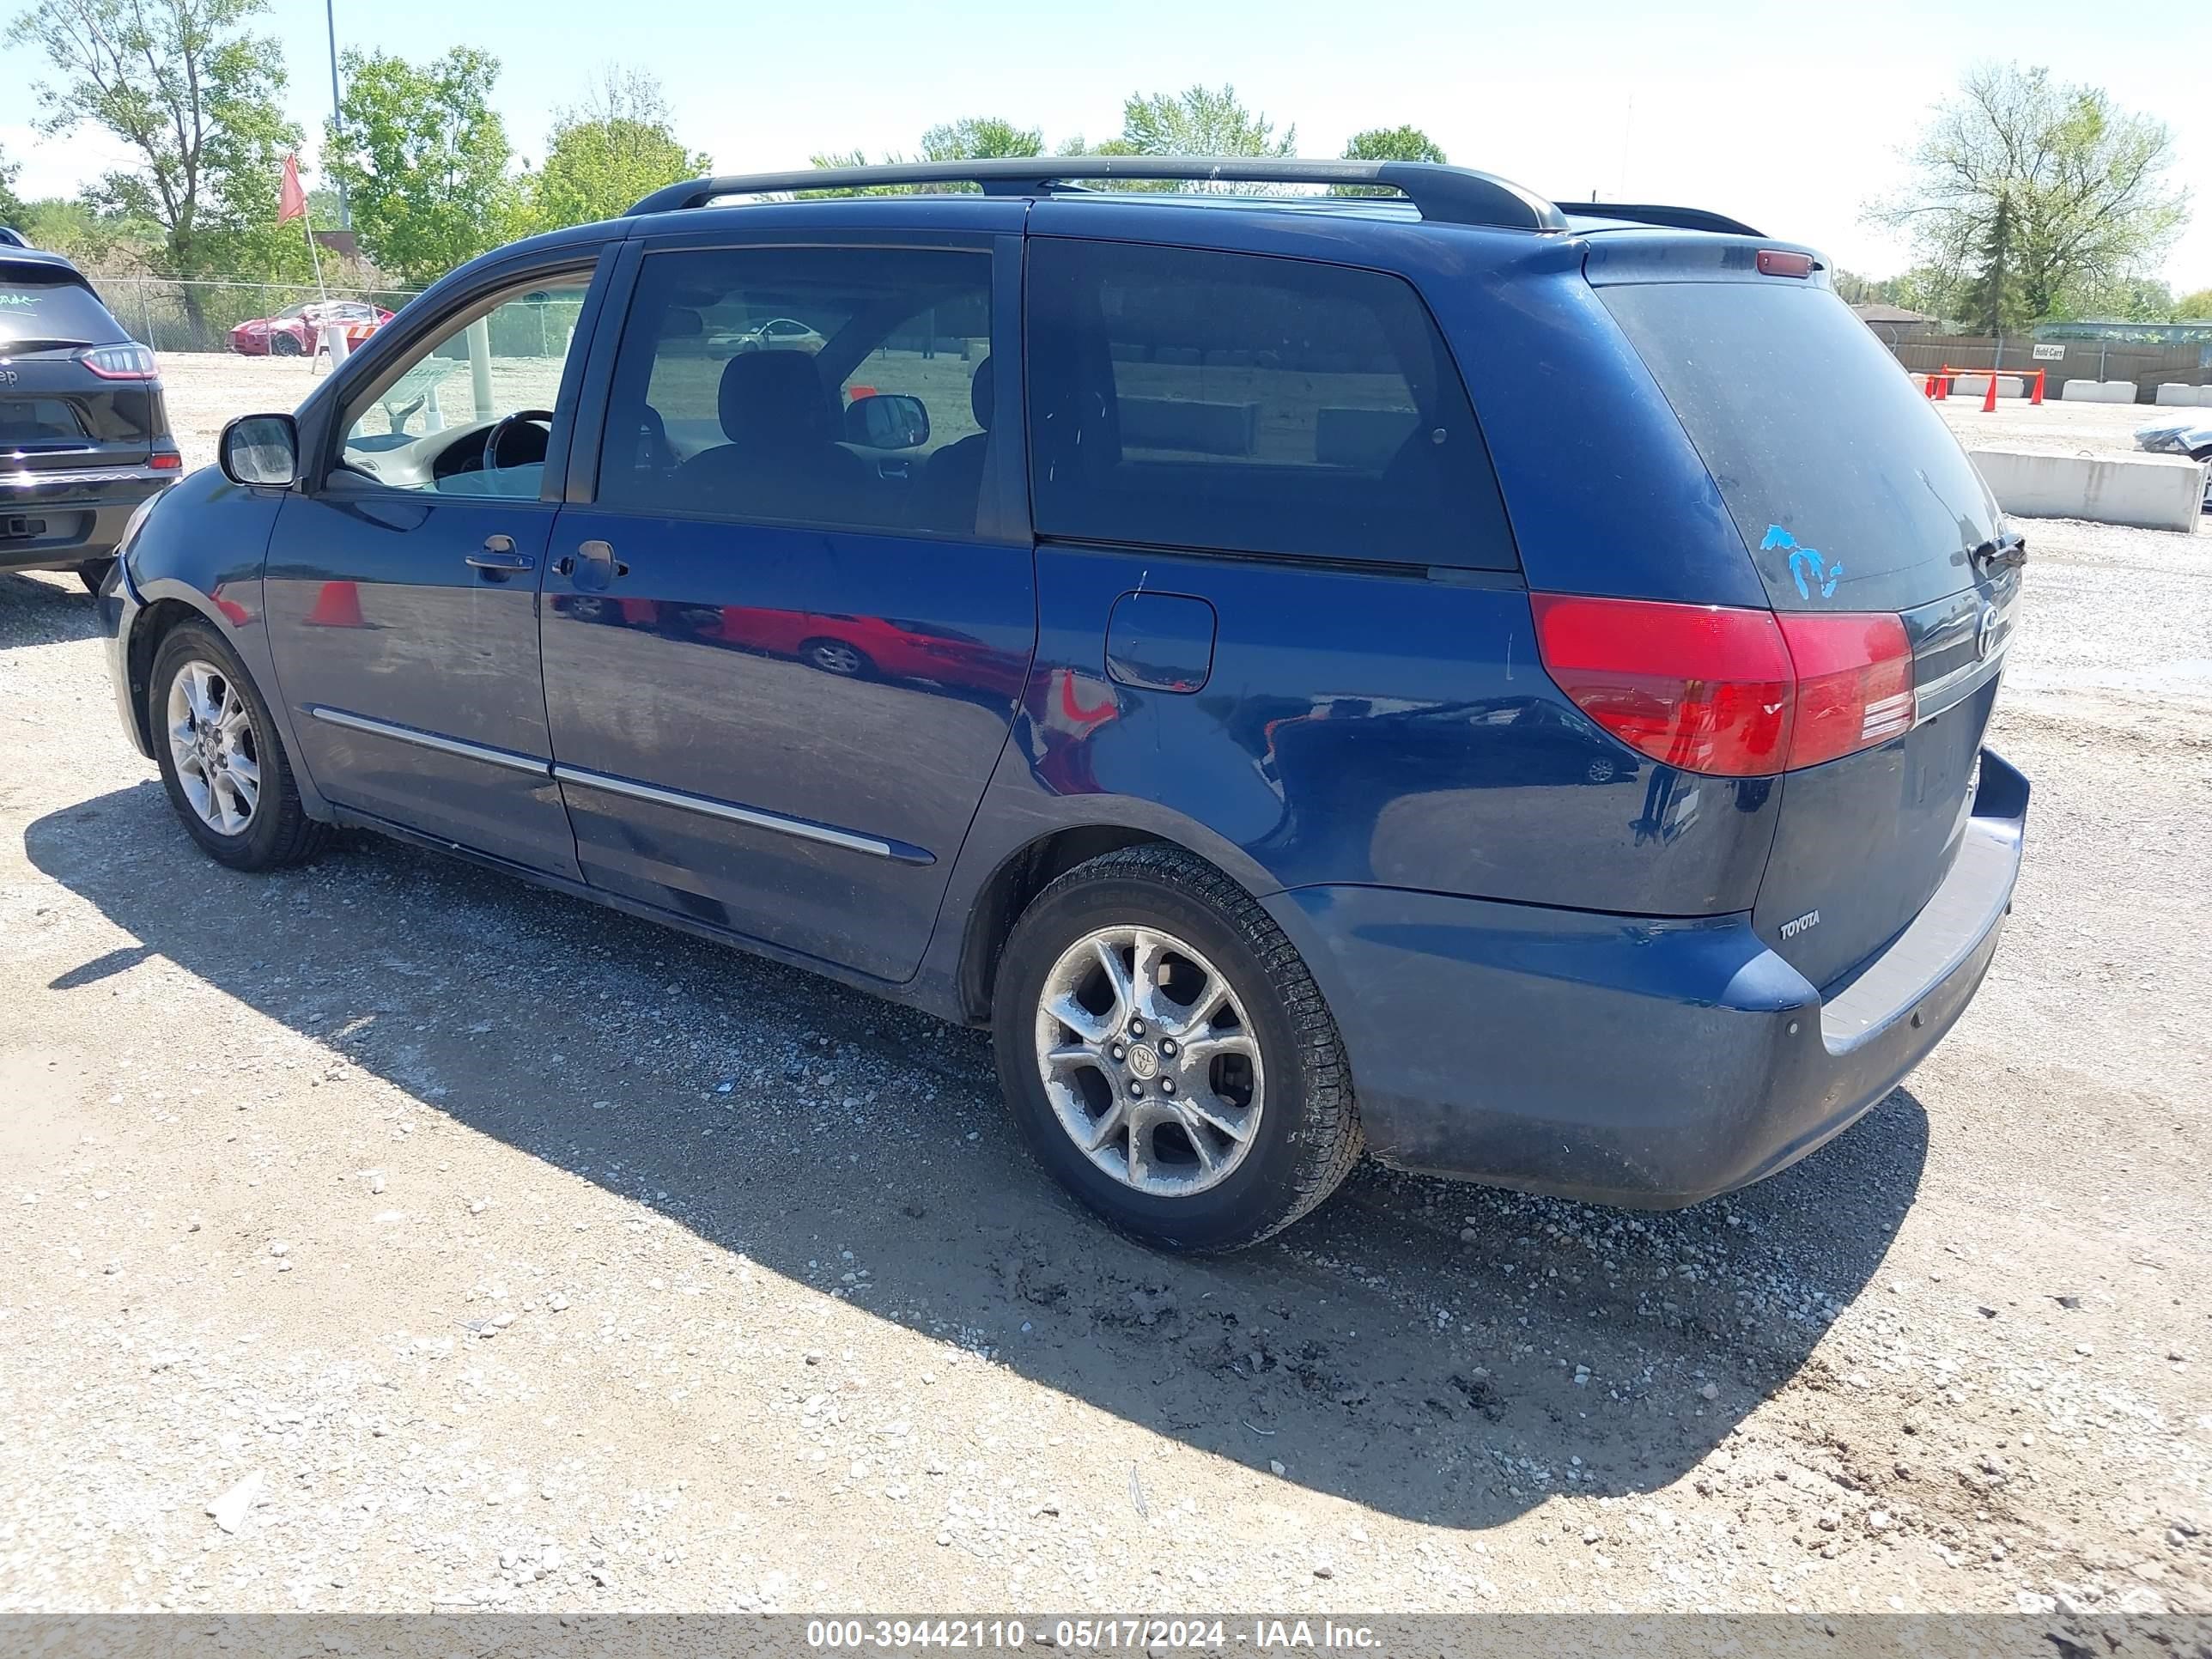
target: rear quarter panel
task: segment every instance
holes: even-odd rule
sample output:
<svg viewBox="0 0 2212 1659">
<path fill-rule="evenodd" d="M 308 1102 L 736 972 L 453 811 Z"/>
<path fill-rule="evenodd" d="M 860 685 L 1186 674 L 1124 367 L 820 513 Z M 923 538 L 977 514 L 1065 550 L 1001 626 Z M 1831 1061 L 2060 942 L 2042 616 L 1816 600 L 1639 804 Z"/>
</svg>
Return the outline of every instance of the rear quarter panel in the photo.
<svg viewBox="0 0 2212 1659">
<path fill-rule="evenodd" d="M 1527 594 L 1509 580 L 1482 586 L 1241 559 L 1048 545 L 1038 550 L 1040 644 L 1009 746 L 962 860 L 994 864 L 1035 836 L 1075 823 L 1128 825 L 1183 842 L 1258 892 L 1332 883 L 1389 886 L 1645 915 L 1698 915 L 1750 908 L 1769 845 L 1769 783 L 1693 777 L 1643 760 L 1600 732 L 1561 696 L 1536 661 Z M 1206 683 L 1190 694 L 1138 689 L 1109 677 L 1102 642 L 1115 601 L 1138 591 L 1203 598 L 1218 616 L 1215 651 Z"/>
</svg>

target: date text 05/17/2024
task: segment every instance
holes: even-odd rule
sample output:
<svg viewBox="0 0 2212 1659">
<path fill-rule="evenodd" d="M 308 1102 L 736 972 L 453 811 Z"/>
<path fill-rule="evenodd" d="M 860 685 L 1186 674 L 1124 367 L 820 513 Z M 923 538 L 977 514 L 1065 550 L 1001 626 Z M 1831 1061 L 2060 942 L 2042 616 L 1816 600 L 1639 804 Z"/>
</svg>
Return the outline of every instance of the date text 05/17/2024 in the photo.
<svg viewBox="0 0 2212 1659">
<path fill-rule="evenodd" d="M 1012 1650 L 1030 1646 L 1080 1651 L 1144 1650 L 1156 1649 L 1219 1651 L 1232 1637 L 1232 1621 L 1218 1619 L 1095 1618 L 1035 1622 L 1004 1620 L 810 1620 L 806 1628 L 807 1645 L 816 1649 L 902 1651 L 932 1648 Z M 1253 1619 L 1247 1631 L 1234 1631 L 1233 1640 L 1262 1650 L 1373 1650 L 1381 1645 L 1381 1638 L 1370 1626 L 1303 1619 Z"/>
</svg>

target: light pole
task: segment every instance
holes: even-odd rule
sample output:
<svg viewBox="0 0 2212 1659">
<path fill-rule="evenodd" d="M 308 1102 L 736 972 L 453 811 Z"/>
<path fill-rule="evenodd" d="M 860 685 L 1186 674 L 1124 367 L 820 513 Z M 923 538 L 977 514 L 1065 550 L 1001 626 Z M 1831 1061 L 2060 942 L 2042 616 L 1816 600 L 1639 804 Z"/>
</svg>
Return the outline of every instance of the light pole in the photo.
<svg viewBox="0 0 2212 1659">
<path fill-rule="evenodd" d="M 325 0 L 333 118 L 334 122 L 341 119 L 338 58 L 335 33 L 334 0 Z M 337 179 L 339 228 L 350 229 L 349 208 L 345 182 L 342 173 Z"/>
</svg>

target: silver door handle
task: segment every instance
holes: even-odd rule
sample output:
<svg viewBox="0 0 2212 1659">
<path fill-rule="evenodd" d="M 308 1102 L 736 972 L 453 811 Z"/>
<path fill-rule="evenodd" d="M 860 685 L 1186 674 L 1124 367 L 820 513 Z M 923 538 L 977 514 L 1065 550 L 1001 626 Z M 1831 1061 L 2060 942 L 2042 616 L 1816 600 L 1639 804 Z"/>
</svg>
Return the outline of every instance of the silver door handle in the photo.
<svg viewBox="0 0 2212 1659">
<path fill-rule="evenodd" d="M 495 534 L 487 538 L 481 550 L 466 556 L 465 562 L 472 568 L 490 572 L 510 573 L 527 571 L 534 568 L 535 559 L 530 555 L 517 551 L 512 538 L 503 534 Z"/>
</svg>

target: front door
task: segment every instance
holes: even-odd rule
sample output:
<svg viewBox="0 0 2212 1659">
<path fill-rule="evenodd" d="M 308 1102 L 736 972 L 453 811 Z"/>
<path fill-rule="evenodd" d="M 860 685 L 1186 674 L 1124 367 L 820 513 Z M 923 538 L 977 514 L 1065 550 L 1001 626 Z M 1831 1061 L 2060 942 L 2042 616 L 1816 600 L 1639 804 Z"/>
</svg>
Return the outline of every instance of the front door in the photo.
<svg viewBox="0 0 2212 1659">
<path fill-rule="evenodd" d="M 989 240 L 969 247 L 745 246 L 647 252 L 615 357 L 593 503 L 565 508 L 554 532 L 543 626 L 546 702 L 554 756 L 586 880 L 598 887 L 887 979 L 906 978 L 921 960 L 952 861 L 1005 741 L 1035 640 L 1030 545 L 999 530 L 995 461 L 1000 392 L 989 367 L 994 332 L 1011 333 L 1011 317 L 994 317 Z"/>
<path fill-rule="evenodd" d="M 550 442 L 564 443 L 575 392 L 569 346 L 590 283 L 590 270 L 541 276 L 462 307 L 357 392 L 336 417 L 335 448 L 325 474 L 284 501 L 270 544 L 264 590 L 272 652 L 308 774 L 328 799 L 374 817 L 538 871 L 575 876 L 573 837 L 553 779 L 540 679 L 537 603 L 556 504 L 544 496 Z"/>
</svg>

